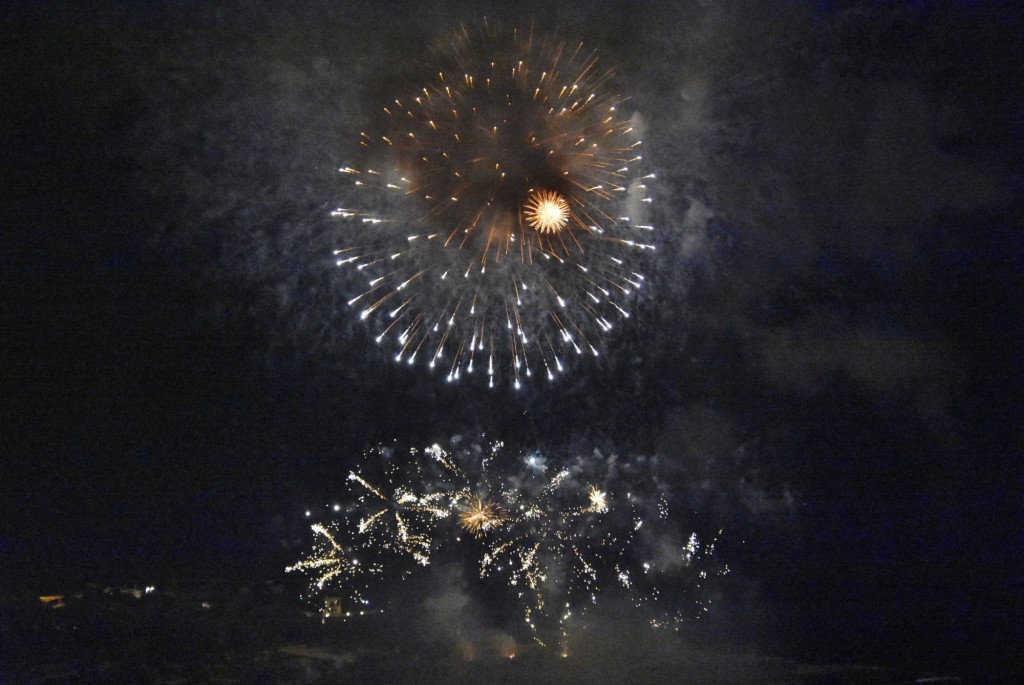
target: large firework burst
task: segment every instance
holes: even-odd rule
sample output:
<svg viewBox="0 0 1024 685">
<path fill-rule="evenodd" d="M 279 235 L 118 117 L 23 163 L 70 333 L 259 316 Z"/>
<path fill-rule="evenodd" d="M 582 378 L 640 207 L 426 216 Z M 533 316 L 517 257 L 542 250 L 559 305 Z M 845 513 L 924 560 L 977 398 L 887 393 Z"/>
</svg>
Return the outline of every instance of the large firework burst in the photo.
<svg viewBox="0 0 1024 685">
<path fill-rule="evenodd" d="M 643 273 L 652 227 L 645 222 L 648 174 L 643 171 L 638 125 L 622 112 L 625 98 L 607 92 L 612 73 L 599 69 L 596 57 L 579 44 L 545 41 L 528 32 L 499 30 L 486 25 L 477 30 L 460 29 L 445 45 L 429 78 L 385 104 L 382 131 L 361 133 L 366 165 L 340 169 L 359 192 L 351 194 L 355 208 L 338 208 L 333 215 L 342 220 L 336 263 L 360 274 L 360 290 L 348 303 L 381 327 L 376 341 L 396 346 L 395 360 L 442 368 L 450 381 L 475 372 L 494 386 L 496 377 L 508 376 L 515 387 L 538 371 L 552 379 L 567 368 L 568 356 L 599 353 L 601 338 L 629 313 L 645 280 Z"/>
<path fill-rule="evenodd" d="M 383 447 L 369 451 L 363 468 L 348 475 L 352 496 L 333 525 L 314 524 L 318 542 L 313 556 L 287 569 L 307 572 L 317 590 L 328 586 L 343 592 L 353 604 L 367 603 L 371 582 L 405 576 L 447 550 L 446 558 L 472 562 L 480 578 L 501 580 L 520 604 L 524 622 L 535 639 L 542 644 L 553 638 L 564 644 L 572 616 L 596 601 L 606 583 L 625 589 L 637 604 L 654 603 L 660 597 L 659 580 L 671 579 L 676 590 L 690 584 L 695 591 L 707 577 L 714 545 L 702 545 L 694 533 L 684 544 L 665 528 L 669 509 L 648 461 L 645 466 L 627 465 L 595 452 L 563 459 L 561 468 L 549 470 L 540 454 L 510 455 L 500 442 L 485 447 L 473 444 L 445 449 L 437 445 L 405 452 Z M 652 622 L 657 627 L 676 624 L 707 609 L 697 596 L 697 613 L 675 605 Z"/>
</svg>

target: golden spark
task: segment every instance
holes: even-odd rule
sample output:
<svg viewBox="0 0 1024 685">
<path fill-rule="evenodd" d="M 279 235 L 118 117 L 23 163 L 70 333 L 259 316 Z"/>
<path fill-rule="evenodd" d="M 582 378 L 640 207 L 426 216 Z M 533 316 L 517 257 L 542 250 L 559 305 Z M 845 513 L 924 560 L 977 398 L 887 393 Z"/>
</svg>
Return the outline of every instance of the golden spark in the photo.
<svg viewBox="0 0 1024 685">
<path fill-rule="evenodd" d="M 570 211 L 568 203 L 564 197 L 555 191 L 547 190 L 533 190 L 530 195 L 524 207 L 524 215 L 528 224 L 538 232 L 544 234 L 552 234 L 560 232 L 568 222 Z"/>
<path fill-rule="evenodd" d="M 607 497 L 606 493 L 591 485 L 588 492 L 588 496 L 590 504 L 588 511 L 599 513 L 605 513 L 608 509 Z"/>
<path fill-rule="evenodd" d="M 461 513 L 459 519 L 461 527 L 478 538 L 483 537 L 485 533 L 507 520 L 507 514 L 499 505 L 479 497 L 475 497 L 470 502 L 468 509 Z"/>
</svg>

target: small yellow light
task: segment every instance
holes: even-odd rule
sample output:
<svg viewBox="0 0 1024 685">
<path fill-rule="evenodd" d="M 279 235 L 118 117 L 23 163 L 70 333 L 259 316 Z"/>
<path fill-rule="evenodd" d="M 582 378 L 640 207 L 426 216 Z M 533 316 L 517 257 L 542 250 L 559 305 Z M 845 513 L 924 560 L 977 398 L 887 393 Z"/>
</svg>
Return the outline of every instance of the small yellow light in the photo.
<svg viewBox="0 0 1024 685">
<path fill-rule="evenodd" d="M 460 514 L 459 521 L 462 528 L 476 537 L 480 538 L 491 529 L 497 527 L 507 520 L 507 515 L 503 508 L 496 504 L 480 497 L 476 497 L 471 500 L 467 509 Z"/>
<path fill-rule="evenodd" d="M 524 214 L 528 224 L 539 233 L 553 234 L 559 232 L 567 225 L 570 213 L 569 205 L 565 198 L 557 192 L 549 190 L 536 190 L 531 192 L 524 208 Z"/>
<path fill-rule="evenodd" d="M 590 486 L 588 492 L 588 496 L 590 504 L 588 510 L 592 512 L 603 513 L 608 510 L 607 497 L 606 493 L 600 490 L 594 486 Z"/>
</svg>

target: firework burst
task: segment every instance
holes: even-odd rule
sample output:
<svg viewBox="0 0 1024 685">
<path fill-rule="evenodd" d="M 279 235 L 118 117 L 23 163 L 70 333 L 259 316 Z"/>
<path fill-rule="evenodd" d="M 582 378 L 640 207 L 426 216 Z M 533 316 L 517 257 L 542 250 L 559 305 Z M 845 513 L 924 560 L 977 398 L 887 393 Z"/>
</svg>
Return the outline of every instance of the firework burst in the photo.
<svg viewBox="0 0 1024 685">
<path fill-rule="evenodd" d="M 314 524 L 311 528 L 315 535 L 313 553 L 311 557 L 286 568 L 286 572 L 300 571 L 310 576 L 316 591 L 322 591 L 329 587 L 342 589 L 346 594 L 346 599 L 351 606 L 365 606 L 370 603 L 368 590 L 372 582 L 379 579 L 385 568 L 378 562 L 360 564 L 360 556 L 369 549 L 364 543 L 344 544 L 338 538 L 348 531 L 343 528 Z"/>
<path fill-rule="evenodd" d="M 459 522 L 461 527 L 478 538 L 484 537 L 486 533 L 498 527 L 507 519 L 507 515 L 502 507 L 492 502 L 476 496 L 470 503 L 468 507 L 459 515 Z"/>
<path fill-rule="evenodd" d="M 588 491 L 589 504 L 588 511 L 599 513 L 605 513 L 608 509 L 607 494 L 592 485 Z"/>
<path fill-rule="evenodd" d="M 415 567 L 428 565 L 439 555 L 472 563 L 479 578 L 500 580 L 520 603 L 523 619 L 531 635 L 542 645 L 553 639 L 565 646 L 571 619 L 597 600 L 605 584 L 621 587 L 639 604 L 654 604 L 660 598 L 659 580 L 671 580 L 677 589 L 688 578 L 696 589 L 708 576 L 714 546 L 703 546 L 694 533 L 685 544 L 676 544 L 664 528 L 668 518 L 668 504 L 649 463 L 640 469 L 594 453 L 562 459 L 563 467 L 548 472 L 544 458 L 535 452 L 516 459 L 498 442 L 486 447 L 471 445 L 446 450 L 438 445 L 404 452 L 382 447 L 369 451 L 364 467 L 348 476 L 352 497 L 333 527 L 316 524 L 317 544 L 312 557 L 287 569 L 308 574 L 316 591 L 332 586 L 344 590 L 352 602 L 365 602 L 371 580 L 407 576 Z M 697 599 L 698 611 L 660 611 L 655 627 L 672 626 L 707 609 Z"/>
<path fill-rule="evenodd" d="M 566 370 L 569 356 L 598 353 L 602 338 L 629 313 L 643 284 L 651 227 L 645 220 L 650 174 L 643 171 L 638 125 L 621 112 L 625 98 L 607 92 L 612 73 L 599 69 L 596 57 L 581 46 L 545 41 L 528 32 L 505 32 L 485 25 L 475 32 L 462 28 L 446 44 L 430 77 L 385 104 L 382 131 L 360 134 L 367 165 L 340 169 L 357 192 L 351 193 L 357 208 L 339 208 L 332 214 L 341 220 L 336 264 L 358 274 L 359 291 L 348 303 L 381 327 L 376 341 L 396 347 L 395 360 L 443 368 L 450 382 L 476 372 L 494 386 L 496 377 L 508 377 L 515 388 L 537 372 L 551 379 Z"/>
</svg>

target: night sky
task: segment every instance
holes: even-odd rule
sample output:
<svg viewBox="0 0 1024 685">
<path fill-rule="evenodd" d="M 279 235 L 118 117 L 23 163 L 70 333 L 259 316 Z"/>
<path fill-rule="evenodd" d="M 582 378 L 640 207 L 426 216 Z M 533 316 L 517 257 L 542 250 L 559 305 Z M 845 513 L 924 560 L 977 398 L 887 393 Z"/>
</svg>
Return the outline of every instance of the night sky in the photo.
<svg viewBox="0 0 1024 685">
<path fill-rule="evenodd" d="M 0 593 L 53 592 L 90 583 L 246 582 L 281 576 L 310 543 L 302 511 L 334 500 L 366 447 L 390 440 L 417 445 L 487 435 L 516 448 L 658 456 L 683 528 L 722 529 L 721 553 L 732 569 L 712 629 L 720 639 L 782 656 L 974 670 L 1015 663 L 1024 642 L 1024 504 L 1021 352 L 1024 267 L 1024 23 L 997 2 L 827 2 L 533 3 L 513 11 L 502 4 L 322 3 L 160 2 L 78 5 L 6 2 L 0 26 Z M 513 391 L 445 383 L 443 375 L 392 364 L 350 308 L 331 255 L 338 229 L 327 214 L 347 198 L 336 171 L 354 155 L 357 136 L 441 35 L 483 17 L 567 34 L 595 50 L 644 120 L 646 159 L 658 173 L 654 205 L 659 250 L 650 270 L 652 291 L 630 323 L 609 334 L 601 359 L 581 362 L 570 377 Z"/>
</svg>

